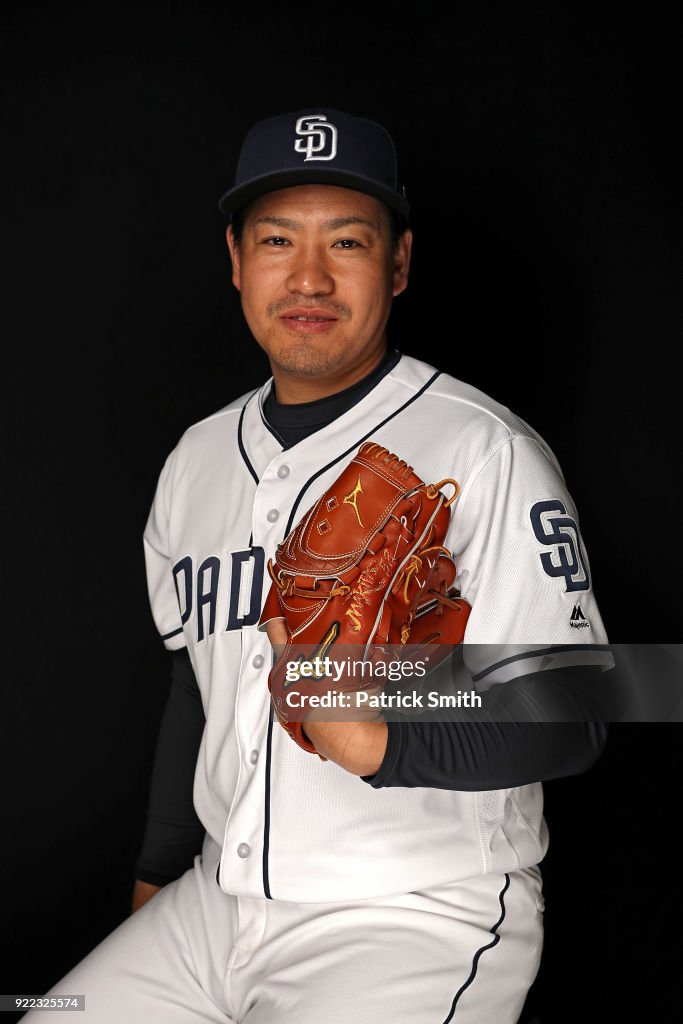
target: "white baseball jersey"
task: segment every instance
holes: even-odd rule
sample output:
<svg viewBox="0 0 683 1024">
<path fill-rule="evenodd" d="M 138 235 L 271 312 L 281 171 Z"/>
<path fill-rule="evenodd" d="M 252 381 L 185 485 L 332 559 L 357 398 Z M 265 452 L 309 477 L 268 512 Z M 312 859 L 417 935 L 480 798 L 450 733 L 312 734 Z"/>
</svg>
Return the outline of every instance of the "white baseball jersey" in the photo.
<svg viewBox="0 0 683 1024">
<path fill-rule="evenodd" d="M 546 666 L 557 667 L 566 655 L 581 663 L 611 660 L 573 504 L 556 459 L 543 440 L 520 418 L 476 389 L 404 355 L 369 394 L 335 421 L 284 452 L 261 411 L 271 382 L 188 429 L 165 463 L 144 536 L 152 612 L 167 649 L 187 646 L 203 700 L 206 722 L 195 775 L 194 798 L 198 816 L 222 852 L 217 880 L 226 893 L 299 902 L 324 902 L 384 897 L 534 865 L 544 857 L 547 844 L 540 783 L 503 790 L 464 792 L 425 788 L 372 788 L 363 780 L 300 749 L 271 718 L 267 676 L 273 660 L 267 635 L 256 628 L 270 581 L 265 566 L 280 541 L 351 460 L 364 440 L 376 441 L 408 462 L 427 483 L 455 477 L 461 487 L 446 542 L 455 555 L 461 592 L 472 608 L 465 637 L 465 661 L 482 688 Z"/>
</svg>

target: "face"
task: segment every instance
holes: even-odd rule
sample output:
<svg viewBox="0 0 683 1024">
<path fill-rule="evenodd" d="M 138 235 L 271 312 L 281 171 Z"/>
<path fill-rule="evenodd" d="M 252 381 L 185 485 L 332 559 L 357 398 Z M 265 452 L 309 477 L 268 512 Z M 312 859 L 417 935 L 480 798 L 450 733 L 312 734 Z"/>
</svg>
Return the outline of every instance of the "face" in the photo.
<svg viewBox="0 0 683 1024">
<path fill-rule="evenodd" d="M 403 236 L 396 252 L 392 247 L 388 212 L 379 200 L 353 190 L 329 185 L 305 185 L 279 190 L 260 197 L 249 208 L 238 248 L 228 228 L 228 241 L 233 267 L 233 282 L 240 292 L 243 311 L 253 336 L 268 355 L 280 397 L 281 382 L 306 381 L 327 385 L 326 390 L 346 387 L 369 372 L 380 361 L 386 347 L 386 326 L 393 300 L 407 285 L 411 240 L 410 231 Z"/>
</svg>

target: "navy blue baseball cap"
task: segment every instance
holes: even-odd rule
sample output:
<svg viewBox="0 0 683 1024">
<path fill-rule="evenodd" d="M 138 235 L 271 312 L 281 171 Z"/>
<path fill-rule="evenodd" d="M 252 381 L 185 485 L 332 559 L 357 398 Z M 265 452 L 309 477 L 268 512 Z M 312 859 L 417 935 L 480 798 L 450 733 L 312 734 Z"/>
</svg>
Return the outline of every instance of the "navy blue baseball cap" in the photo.
<svg viewBox="0 0 683 1024">
<path fill-rule="evenodd" d="M 256 123 L 245 137 L 238 161 L 234 185 L 220 199 L 219 208 L 227 216 L 264 193 L 301 184 L 330 184 L 357 190 L 378 198 L 407 219 L 410 210 L 405 191 L 399 181 L 396 150 L 391 136 L 383 126 L 372 120 L 329 108 L 312 107 L 304 110 L 271 117 Z"/>
</svg>

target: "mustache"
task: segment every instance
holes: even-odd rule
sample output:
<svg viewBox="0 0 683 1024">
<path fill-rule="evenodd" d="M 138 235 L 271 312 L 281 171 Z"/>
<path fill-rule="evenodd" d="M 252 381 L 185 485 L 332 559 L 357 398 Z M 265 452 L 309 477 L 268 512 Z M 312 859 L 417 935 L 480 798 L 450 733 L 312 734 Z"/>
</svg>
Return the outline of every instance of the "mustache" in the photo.
<svg viewBox="0 0 683 1024">
<path fill-rule="evenodd" d="M 314 302 L 297 300 L 287 297 L 270 303 L 267 307 L 267 313 L 269 317 L 280 315 L 284 313 L 289 309 L 305 309 L 307 308 L 326 311 L 341 320 L 347 320 L 351 318 L 351 311 L 347 305 L 326 298 L 318 299 Z"/>
</svg>

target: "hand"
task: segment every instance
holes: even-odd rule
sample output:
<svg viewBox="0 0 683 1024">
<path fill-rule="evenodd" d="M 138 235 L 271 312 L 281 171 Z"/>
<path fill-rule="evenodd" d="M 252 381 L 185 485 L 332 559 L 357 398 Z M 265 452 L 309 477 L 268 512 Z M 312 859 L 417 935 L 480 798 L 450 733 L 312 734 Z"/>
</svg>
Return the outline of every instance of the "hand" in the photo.
<svg viewBox="0 0 683 1024">
<path fill-rule="evenodd" d="M 325 709 L 315 709 L 307 715 L 304 727 L 305 734 L 324 760 L 331 760 L 352 774 L 363 776 L 376 774 L 384 758 L 388 734 L 387 726 L 378 709 L 366 707 L 348 711 L 352 721 L 324 721 Z M 288 635 L 284 619 L 271 619 L 266 627 L 269 640 L 275 651 L 282 650 L 287 643 Z"/>
<path fill-rule="evenodd" d="M 131 914 L 139 909 L 153 897 L 156 893 L 160 891 L 161 886 L 154 885 L 136 879 L 132 901 Z"/>
<path fill-rule="evenodd" d="M 388 728 L 386 722 L 380 716 L 372 721 L 348 722 L 327 722 L 307 720 L 304 727 L 305 733 L 320 755 L 326 760 L 333 761 L 345 770 L 357 776 L 370 776 L 376 774 L 381 765 L 385 755 L 388 737 Z"/>
</svg>

